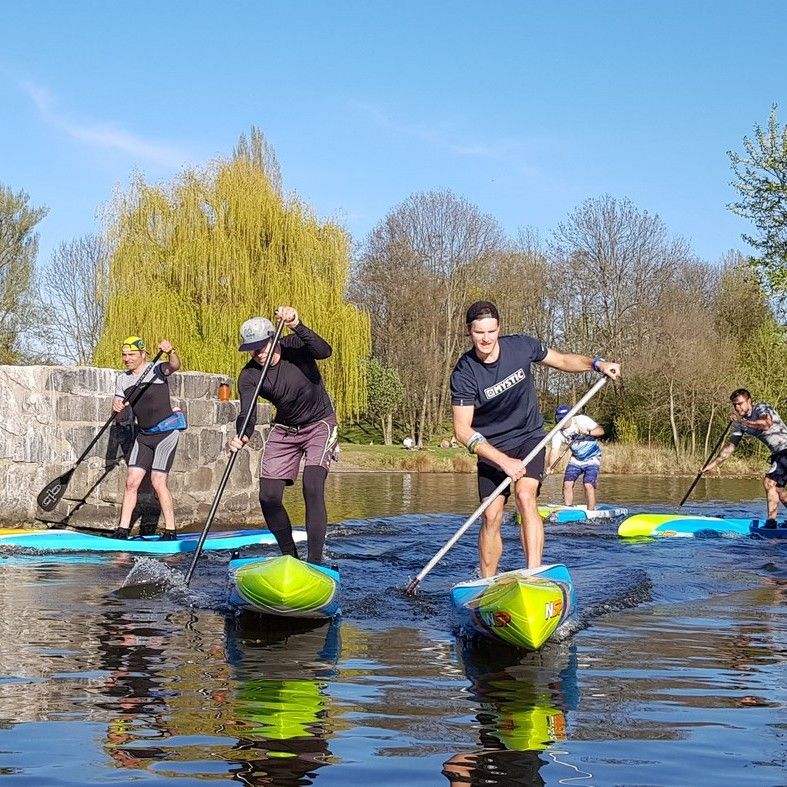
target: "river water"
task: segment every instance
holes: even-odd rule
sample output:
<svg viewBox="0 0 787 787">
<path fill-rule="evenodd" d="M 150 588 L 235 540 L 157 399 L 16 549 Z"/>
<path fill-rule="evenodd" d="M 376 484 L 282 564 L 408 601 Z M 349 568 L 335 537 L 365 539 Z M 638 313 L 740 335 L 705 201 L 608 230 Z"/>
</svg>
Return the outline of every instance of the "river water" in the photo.
<svg viewBox="0 0 787 787">
<path fill-rule="evenodd" d="M 0 564 L 2 620 L 0 683 L 0 780 L 13 785 L 307 785 L 773 785 L 786 784 L 787 541 L 727 537 L 624 541 L 616 537 L 617 522 L 548 525 L 545 562 L 564 562 L 573 573 L 579 610 L 557 640 L 534 655 L 467 646 L 453 637 L 448 602 L 449 586 L 470 576 L 475 564 L 475 526 L 425 579 L 414 599 L 401 591 L 477 506 L 473 475 L 335 473 L 329 479 L 329 559 L 339 564 L 343 578 L 341 619 L 309 630 L 261 630 L 226 613 L 223 600 L 227 555 L 203 556 L 189 590 L 175 589 L 156 599 L 125 599 L 112 594 L 132 571 L 137 580 L 187 569 L 188 555 L 166 560 L 3 554 Z M 600 498 L 636 511 L 671 511 L 689 484 L 686 479 L 603 477 Z M 758 481 L 703 480 L 685 511 L 759 517 L 765 513 Z M 522 565 L 516 527 L 508 525 L 503 570 Z M 560 479 L 549 478 L 542 499 L 557 501 Z M 294 521 L 303 521 L 297 487 L 289 492 Z"/>
</svg>

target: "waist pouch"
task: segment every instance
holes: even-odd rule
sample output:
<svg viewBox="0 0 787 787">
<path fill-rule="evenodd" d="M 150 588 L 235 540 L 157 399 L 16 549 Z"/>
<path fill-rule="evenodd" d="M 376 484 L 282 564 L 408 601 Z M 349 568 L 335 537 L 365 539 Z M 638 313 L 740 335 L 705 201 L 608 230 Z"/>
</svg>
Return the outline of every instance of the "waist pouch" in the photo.
<svg viewBox="0 0 787 787">
<path fill-rule="evenodd" d="M 182 411 L 175 411 L 151 428 L 140 430 L 146 435 L 170 432 L 177 430 L 184 430 L 188 427 L 185 415 Z"/>
</svg>

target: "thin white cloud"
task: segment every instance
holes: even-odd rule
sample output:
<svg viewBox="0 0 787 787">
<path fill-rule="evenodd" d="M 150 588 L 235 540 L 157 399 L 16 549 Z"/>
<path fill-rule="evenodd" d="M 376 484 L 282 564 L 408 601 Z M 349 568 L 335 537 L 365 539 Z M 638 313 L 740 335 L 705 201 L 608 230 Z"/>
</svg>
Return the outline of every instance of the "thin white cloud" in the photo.
<svg viewBox="0 0 787 787">
<path fill-rule="evenodd" d="M 505 139 L 477 142 L 457 140 L 443 130 L 422 125 L 403 122 L 395 118 L 387 111 L 376 105 L 359 102 L 351 102 L 352 107 L 374 125 L 397 134 L 426 142 L 454 155 L 467 158 L 483 159 L 503 163 L 522 173 L 536 174 L 537 168 L 527 162 L 527 150 L 535 146 L 532 142 L 528 143 L 517 139 Z"/>
<path fill-rule="evenodd" d="M 73 139 L 90 146 L 122 153 L 131 156 L 136 163 L 145 163 L 172 169 L 181 167 L 190 157 L 187 152 L 179 148 L 144 138 L 131 132 L 127 131 L 112 123 L 81 123 L 72 121 L 55 109 L 55 102 L 51 94 L 47 89 L 28 81 L 19 83 L 22 89 L 34 103 L 40 115 L 45 122 L 65 133 Z"/>
</svg>

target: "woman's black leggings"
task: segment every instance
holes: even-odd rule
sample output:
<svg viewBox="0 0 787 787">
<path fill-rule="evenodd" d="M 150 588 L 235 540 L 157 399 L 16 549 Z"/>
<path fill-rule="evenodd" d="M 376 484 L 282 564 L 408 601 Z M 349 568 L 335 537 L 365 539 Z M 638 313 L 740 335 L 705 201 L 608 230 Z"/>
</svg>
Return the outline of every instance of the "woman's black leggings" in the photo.
<svg viewBox="0 0 787 787">
<path fill-rule="evenodd" d="M 305 504 L 306 525 L 308 549 L 307 562 L 321 563 L 327 527 L 327 512 L 324 493 L 327 470 L 320 466 L 306 466 L 303 472 L 303 493 Z M 283 502 L 283 497 L 286 481 L 282 479 L 260 478 L 259 495 L 261 509 L 267 525 L 274 536 L 283 555 L 298 557 L 297 549 L 293 539 L 291 523 Z"/>
</svg>

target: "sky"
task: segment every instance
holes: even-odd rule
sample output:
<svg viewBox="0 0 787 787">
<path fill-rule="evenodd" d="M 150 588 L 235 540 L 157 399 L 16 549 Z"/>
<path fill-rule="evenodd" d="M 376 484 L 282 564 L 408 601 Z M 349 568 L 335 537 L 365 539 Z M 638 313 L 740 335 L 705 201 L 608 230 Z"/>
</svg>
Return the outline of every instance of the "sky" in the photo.
<svg viewBox="0 0 787 787">
<path fill-rule="evenodd" d="M 780 105 L 780 125 L 787 123 L 787 57 L 784 50 L 787 3 L 771 0 L 757 2 L 645 0 L 517 1 L 356 0 L 207 1 L 9 0 L 0 4 L 0 185 L 29 194 L 30 205 L 50 210 L 40 225 L 40 264 L 60 245 L 97 230 L 115 194 L 127 191 L 135 174 L 152 183 L 170 183 L 184 170 L 230 156 L 240 136 L 258 126 L 277 153 L 285 191 L 306 203 L 320 219 L 339 222 L 357 243 L 413 193 L 447 190 L 497 219 L 511 237 L 530 227 L 545 238 L 585 200 L 607 194 L 660 216 L 671 234 L 688 239 L 699 258 L 714 262 L 731 249 L 752 252 L 740 236 L 754 228 L 727 208 L 736 198 L 727 150 L 740 151 L 757 124 L 765 127 L 773 104 Z"/>
</svg>

